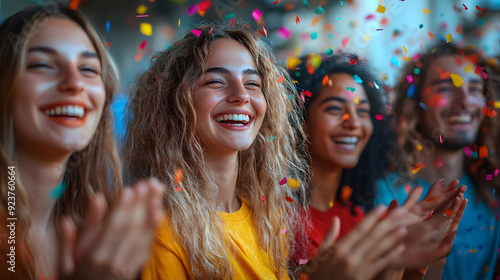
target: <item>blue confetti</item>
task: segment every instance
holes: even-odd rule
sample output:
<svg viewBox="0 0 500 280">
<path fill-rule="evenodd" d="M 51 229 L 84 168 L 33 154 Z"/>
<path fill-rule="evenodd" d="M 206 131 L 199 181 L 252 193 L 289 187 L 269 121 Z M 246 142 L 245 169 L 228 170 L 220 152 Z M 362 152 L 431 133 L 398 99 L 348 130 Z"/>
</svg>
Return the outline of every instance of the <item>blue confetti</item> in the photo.
<svg viewBox="0 0 500 280">
<path fill-rule="evenodd" d="M 407 96 L 408 98 L 412 98 L 414 94 L 416 86 L 417 85 L 414 84 L 410 85 L 410 86 L 407 91 Z"/>
<path fill-rule="evenodd" d="M 425 104 L 421 102 L 419 102 L 419 105 L 422 109 L 427 110 L 427 108 Z"/>
<path fill-rule="evenodd" d="M 379 85 L 375 82 L 377 81 L 373 81 L 374 85 L 377 90 L 379 89 Z"/>
<path fill-rule="evenodd" d="M 357 83 L 362 84 L 363 82 L 361 78 L 356 74 L 353 76 L 353 80 Z"/>
<path fill-rule="evenodd" d="M 274 137 L 270 137 L 269 140 L 272 140 L 276 138 L 273 136 Z"/>
<path fill-rule="evenodd" d="M 306 9 L 308 9 L 308 1 L 307 0 L 303 0 L 303 4 Z"/>
<path fill-rule="evenodd" d="M 52 188 L 51 194 L 50 192 L 51 197 L 58 199 L 61 198 L 66 188 L 66 184 L 63 180 L 62 182 L 53 189 Z"/>
<path fill-rule="evenodd" d="M 343 1 L 341 0 L 340 3 L 340 4 L 343 8 Z"/>
<path fill-rule="evenodd" d="M 109 18 L 106 22 L 106 32 L 109 32 L 110 28 L 110 22 Z"/>
<path fill-rule="evenodd" d="M 396 67 L 400 66 L 399 65 L 399 63 L 397 59 L 393 56 L 391 59 L 392 64 Z"/>
<path fill-rule="evenodd" d="M 341 18 L 337 17 L 336 18 L 336 19 L 341 20 Z"/>
<path fill-rule="evenodd" d="M 438 36 L 439 39 L 444 42 L 447 43 L 447 41 L 444 37 L 440 36 Z"/>
</svg>

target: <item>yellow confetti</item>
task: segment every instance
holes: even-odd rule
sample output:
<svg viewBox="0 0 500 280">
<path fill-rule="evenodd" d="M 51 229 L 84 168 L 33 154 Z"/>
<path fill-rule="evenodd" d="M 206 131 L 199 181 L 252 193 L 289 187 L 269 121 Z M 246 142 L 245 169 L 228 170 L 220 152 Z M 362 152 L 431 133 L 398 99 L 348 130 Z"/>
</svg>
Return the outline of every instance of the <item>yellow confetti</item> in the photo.
<svg viewBox="0 0 500 280">
<path fill-rule="evenodd" d="M 147 7 L 142 4 L 138 6 L 136 10 L 136 13 L 142 15 L 146 13 L 148 9 L 147 8 Z"/>
<path fill-rule="evenodd" d="M 297 58 L 293 57 L 287 60 L 287 69 L 291 70 L 295 70 L 297 66 L 301 63 L 301 60 Z"/>
<path fill-rule="evenodd" d="M 471 69 L 471 65 L 467 65 L 464 70 L 467 74 Z"/>
<path fill-rule="evenodd" d="M 145 35 L 147 36 L 151 36 L 153 31 L 152 29 L 152 25 L 148 23 L 141 23 L 140 26 L 140 32 Z"/>
<path fill-rule="evenodd" d="M 299 46 L 295 48 L 293 55 L 293 57 L 299 57 L 300 54 L 302 50 L 302 47 Z"/>
<path fill-rule="evenodd" d="M 180 26 L 181 22 L 180 17 L 178 21 L 178 26 Z"/>
<path fill-rule="evenodd" d="M 428 14 L 432 11 L 429 9 L 423 9 L 423 13 L 426 14 Z"/>
<path fill-rule="evenodd" d="M 470 249 L 469 252 L 471 253 L 475 253 L 479 250 L 475 249 Z"/>
<path fill-rule="evenodd" d="M 463 80 L 460 75 L 456 74 L 450 74 L 450 76 L 452 80 L 455 87 L 459 87 L 463 85 Z"/>
<path fill-rule="evenodd" d="M 403 60 L 407 62 L 411 62 L 412 61 L 410 57 L 406 56 L 405 57 L 404 55 Z"/>
<path fill-rule="evenodd" d="M 386 9 L 385 7 L 379 4 L 377 10 L 376 11 L 380 13 L 385 13 Z"/>
<path fill-rule="evenodd" d="M 329 202 L 329 207 L 332 208 L 334 204 L 334 202 L 332 201 Z"/>
<path fill-rule="evenodd" d="M 447 43 L 451 42 L 451 34 L 447 34 Z"/>
<path fill-rule="evenodd" d="M 359 104 L 359 97 L 355 97 L 354 101 L 355 101 L 356 104 Z"/>
<path fill-rule="evenodd" d="M 417 151 L 422 151 L 423 148 L 422 145 L 418 144 L 420 145 L 417 145 L 416 149 L 417 147 Z"/>
<path fill-rule="evenodd" d="M 370 36 L 367 34 L 366 33 L 363 37 L 363 39 L 365 42 L 369 42 L 370 40 Z"/>
<path fill-rule="evenodd" d="M 403 44 L 403 48 L 406 54 L 408 54 L 407 50 Z"/>
<path fill-rule="evenodd" d="M 489 228 L 490 231 L 494 231 L 494 229 L 495 229 L 493 225 L 490 225 Z"/>
<path fill-rule="evenodd" d="M 294 189 L 298 189 L 300 185 L 300 183 L 297 179 L 289 178 L 288 180 L 288 184 L 290 188 Z"/>
<path fill-rule="evenodd" d="M 500 108 L 500 101 L 495 101 L 494 104 L 495 109 L 496 108 Z"/>
</svg>

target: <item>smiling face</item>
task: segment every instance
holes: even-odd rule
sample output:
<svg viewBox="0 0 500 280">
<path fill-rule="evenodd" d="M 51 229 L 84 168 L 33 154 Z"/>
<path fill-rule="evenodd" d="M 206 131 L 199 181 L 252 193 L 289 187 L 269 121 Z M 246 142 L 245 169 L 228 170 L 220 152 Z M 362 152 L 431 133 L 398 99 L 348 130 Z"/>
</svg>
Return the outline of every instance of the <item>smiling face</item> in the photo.
<svg viewBox="0 0 500 280">
<path fill-rule="evenodd" d="M 341 73 L 336 73 L 329 76 L 332 81 L 333 86 L 326 86 L 322 87 L 317 98 L 308 106 L 308 117 L 304 125 L 304 128 L 310 142 L 310 149 L 313 160 L 316 164 L 326 165 L 334 167 L 347 168 L 352 168 L 357 165 L 360 156 L 368 142 L 373 130 L 373 125 L 370 116 L 370 105 L 367 97 L 362 85 L 354 82 L 352 75 Z M 354 92 L 345 89 L 349 87 L 354 88 Z"/>
<path fill-rule="evenodd" d="M 262 90 L 262 81 L 252 56 L 246 47 L 236 41 L 229 39 L 220 39 L 213 42 L 205 61 L 205 67 L 206 71 L 196 83 L 194 91 L 194 104 L 197 117 L 197 134 L 208 150 L 215 151 L 242 151 L 247 149 L 251 146 L 259 131 L 266 111 L 266 102 Z"/>
<path fill-rule="evenodd" d="M 100 119 L 105 100 L 105 92 L 101 74 L 101 64 L 95 49 L 85 31 L 73 21 L 62 18 L 50 18 L 38 24 L 32 39 L 28 42 L 27 67 L 22 74 L 14 98 L 14 129 L 16 145 L 21 149 L 28 147 L 35 147 L 53 151 L 55 149 L 69 153 L 77 151 L 86 147 L 94 134 Z"/>
<path fill-rule="evenodd" d="M 433 139 L 437 145 L 446 149 L 456 150 L 461 148 L 474 142 L 484 117 L 482 111 L 485 104 L 483 91 L 484 89 L 483 79 L 475 73 L 474 75 L 475 64 L 469 60 L 465 60 L 462 56 L 454 55 L 445 55 L 438 58 L 429 65 L 423 86 L 423 91 L 421 100 L 427 106 L 427 110 L 423 111 L 420 116 L 419 126 L 424 137 Z M 457 74 L 463 79 L 463 85 L 456 87 L 448 74 Z M 472 70 L 467 73 L 464 69 L 470 64 Z M 440 135 L 443 142 L 441 144 Z"/>
</svg>

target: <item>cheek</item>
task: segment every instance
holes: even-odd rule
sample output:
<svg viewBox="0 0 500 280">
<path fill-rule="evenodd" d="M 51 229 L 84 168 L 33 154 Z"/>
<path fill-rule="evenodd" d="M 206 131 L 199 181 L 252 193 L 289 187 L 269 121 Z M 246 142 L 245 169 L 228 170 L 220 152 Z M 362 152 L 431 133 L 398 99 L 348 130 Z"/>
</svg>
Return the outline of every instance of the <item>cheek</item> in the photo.
<svg viewBox="0 0 500 280">
<path fill-rule="evenodd" d="M 447 106 L 448 104 L 449 103 L 447 98 L 443 96 L 436 95 L 432 95 L 427 101 L 427 106 L 433 108 L 441 108 Z"/>
<path fill-rule="evenodd" d="M 103 108 L 106 100 L 106 93 L 104 87 L 104 86 L 101 82 L 100 84 L 92 85 L 88 85 L 87 88 L 90 97 L 96 108 L 102 113 Z"/>
</svg>

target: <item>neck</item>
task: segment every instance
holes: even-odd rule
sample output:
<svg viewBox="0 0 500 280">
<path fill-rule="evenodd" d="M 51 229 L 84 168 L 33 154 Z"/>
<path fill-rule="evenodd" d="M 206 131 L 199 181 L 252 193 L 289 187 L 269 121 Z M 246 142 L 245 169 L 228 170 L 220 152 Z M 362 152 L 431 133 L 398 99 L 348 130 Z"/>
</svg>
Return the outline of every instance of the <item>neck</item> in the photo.
<svg viewBox="0 0 500 280">
<path fill-rule="evenodd" d="M 51 234 L 55 228 L 55 221 L 51 220 L 57 198 L 52 195 L 53 189 L 62 181 L 67 160 L 70 155 L 58 156 L 60 157 L 34 156 L 34 153 L 20 151 L 16 151 L 18 175 L 28 195 L 28 199 L 29 211 L 32 223 L 31 229 L 42 235 Z"/>
<path fill-rule="evenodd" d="M 460 179 L 463 173 L 464 157 L 465 156 L 462 150 L 452 151 L 436 148 L 435 152 L 431 155 L 425 158 L 424 162 L 427 166 L 417 173 L 417 176 L 429 182 L 434 182 L 441 179 L 444 179 L 443 185 L 448 185 L 452 181 L 456 179 Z M 440 168 L 435 164 L 440 161 L 444 163 Z"/>
<path fill-rule="evenodd" d="M 238 172 L 238 152 L 233 152 L 233 151 L 226 153 L 214 152 L 212 153 L 207 151 L 205 155 L 211 169 L 214 180 L 218 187 L 218 211 L 230 213 L 237 211 L 241 206 L 236 194 L 236 187 Z"/>
<path fill-rule="evenodd" d="M 311 194 L 311 206 L 312 206 L 321 211 L 326 211 L 331 208 L 330 204 L 335 202 L 337 191 L 339 187 L 343 169 L 337 166 L 332 167 L 331 164 L 323 164 L 319 162 L 312 162 L 312 186 L 313 186 Z"/>
</svg>

